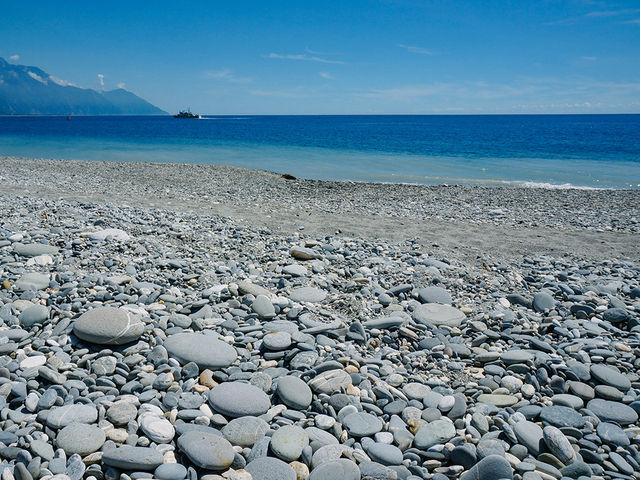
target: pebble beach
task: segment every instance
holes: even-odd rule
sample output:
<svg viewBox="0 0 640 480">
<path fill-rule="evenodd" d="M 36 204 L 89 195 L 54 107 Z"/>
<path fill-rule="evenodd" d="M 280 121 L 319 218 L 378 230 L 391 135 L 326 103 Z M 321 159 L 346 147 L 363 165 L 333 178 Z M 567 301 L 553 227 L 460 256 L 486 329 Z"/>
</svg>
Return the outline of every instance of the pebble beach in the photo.
<svg viewBox="0 0 640 480">
<path fill-rule="evenodd" d="M 284 177 L 280 174 L 224 166 L 70 161 L 1 157 L 0 162 L 0 469 L 2 480 L 222 480 L 420 480 L 489 480 L 640 479 L 640 242 L 640 197 L 637 190 L 596 190 L 412 185 L 317 181 Z"/>
</svg>

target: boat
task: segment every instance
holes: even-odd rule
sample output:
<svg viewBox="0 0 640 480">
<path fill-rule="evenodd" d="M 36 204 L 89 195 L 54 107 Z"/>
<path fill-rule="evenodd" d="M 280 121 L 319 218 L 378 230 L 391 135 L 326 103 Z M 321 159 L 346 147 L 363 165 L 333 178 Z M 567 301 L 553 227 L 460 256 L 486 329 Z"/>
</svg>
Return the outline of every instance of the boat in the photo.
<svg viewBox="0 0 640 480">
<path fill-rule="evenodd" d="M 202 117 L 198 114 L 195 114 L 191 113 L 190 109 L 186 109 L 188 110 L 183 110 L 179 112 L 180 113 L 174 115 L 174 118 L 199 119 Z"/>
</svg>

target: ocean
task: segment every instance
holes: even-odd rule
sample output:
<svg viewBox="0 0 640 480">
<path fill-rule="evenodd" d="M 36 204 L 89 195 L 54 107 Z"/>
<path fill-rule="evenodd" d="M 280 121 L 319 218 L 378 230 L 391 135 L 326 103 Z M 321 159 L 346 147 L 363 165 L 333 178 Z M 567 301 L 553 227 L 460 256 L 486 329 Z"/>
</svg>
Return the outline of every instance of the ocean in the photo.
<svg viewBox="0 0 640 480">
<path fill-rule="evenodd" d="M 207 116 L 198 120 L 181 120 L 166 116 L 77 116 L 68 120 L 62 116 L 0 116 L 0 155 L 39 158 L 221 164 L 286 173 L 309 179 L 438 184 L 537 186 L 552 188 L 640 188 L 640 115 L 461 115 L 457 116 L 355 115 L 351 116 Z"/>
</svg>

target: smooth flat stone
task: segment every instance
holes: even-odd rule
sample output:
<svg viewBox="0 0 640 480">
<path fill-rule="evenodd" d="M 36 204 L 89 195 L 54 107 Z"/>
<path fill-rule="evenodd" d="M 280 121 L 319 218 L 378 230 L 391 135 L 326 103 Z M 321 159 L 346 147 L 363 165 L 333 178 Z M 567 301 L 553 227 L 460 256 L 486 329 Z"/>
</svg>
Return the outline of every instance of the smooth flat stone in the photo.
<svg viewBox="0 0 640 480">
<path fill-rule="evenodd" d="M 251 416 L 246 416 L 231 420 L 222 430 L 223 436 L 233 445 L 237 445 L 243 447 L 251 447 L 259 439 L 265 436 L 270 427 L 262 418 Z"/>
<path fill-rule="evenodd" d="M 100 449 L 106 440 L 105 432 L 100 428 L 94 425 L 76 423 L 72 423 L 63 428 L 58 434 L 56 438 L 56 443 L 58 447 L 63 449 L 67 455 L 79 454 L 83 457 Z"/>
<path fill-rule="evenodd" d="M 513 364 L 524 363 L 531 361 L 536 357 L 533 354 L 523 350 L 509 350 L 502 352 L 500 357 L 503 362 L 509 365 Z"/>
<path fill-rule="evenodd" d="M 458 309 L 447 305 L 443 305 L 435 303 L 428 303 L 417 306 L 413 312 L 413 317 L 416 322 L 427 325 L 445 326 L 452 327 L 459 327 L 466 317 L 464 313 Z"/>
<path fill-rule="evenodd" d="M 129 241 L 131 237 L 124 231 L 120 229 L 116 228 L 109 228 L 96 231 L 89 234 L 89 238 L 92 240 L 101 241 L 105 241 L 108 239 L 119 241 Z"/>
<path fill-rule="evenodd" d="M 226 470 L 233 462 L 235 455 L 233 448 L 229 442 L 221 436 L 201 431 L 191 430 L 181 435 L 177 440 L 178 448 L 197 466 L 209 470 L 217 471 Z"/>
<path fill-rule="evenodd" d="M 367 452 L 373 461 L 380 463 L 387 466 L 396 465 L 400 465 L 403 460 L 403 454 L 401 450 L 394 445 L 378 443 L 375 443 L 368 448 Z"/>
<path fill-rule="evenodd" d="M 298 410 L 305 410 L 311 405 L 312 399 L 312 392 L 308 385 L 298 377 L 290 376 L 279 377 L 277 381 L 277 390 L 278 395 L 284 404 L 291 408 Z"/>
<path fill-rule="evenodd" d="M 618 446 L 625 447 L 630 445 L 630 440 L 624 430 L 617 425 L 611 423 L 605 422 L 601 422 L 597 425 L 596 429 L 598 436 L 606 443 L 612 444 Z"/>
<path fill-rule="evenodd" d="M 41 324 L 46 321 L 49 317 L 49 309 L 42 305 L 37 304 L 29 307 L 22 311 L 18 317 L 21 327 L 29 328 L 37 324 Z"/>
<path fill-rule="evenodd" d="M 202 369 L 209 369 L 216 370 L 228 367 L 237 359 L 237 353 L 234 347 L 210 335 L 194 333 L 178 333 L 168 337 L 163 344 L 170 356 L 176 359 L 183 364 L 194 362 Z"/>
<path fill-rule="evenodd" d="M 371 436 L 382 430 L 382 422 L 375 416 L 371 414 L 363 412 L 358 412 L 347 415 L 344 419 L 343 424 L 350 435 L 357 437 Z"/>
<path fill-rule="evenodd" d="M 513 471 L 508 461 L 503 456 L 497 455 L 490 455 L 481 460 L 469 470 L 461 475 L 461 480 L 513 480 Z"/>
<path fill-rule="evenodd" d="M 245 470 L 251 474 L 253 480 L 296 480 L 296 474 L 291 466 L 279 459 L 271 457 L 260 457 L 253 460 L 246 465 Z"/>
<path fill-rule="evenodd" d="M 557 406 L 544 406 L 540 412 L 540 419 L 545 422 L 559 428 L 566 427 L 580 428 L 584 425 L 586 420 L 582 417 L 582 415 L 572 408 L 563 406 Z"/>
<path fill-rule="evenodd" d="M 546 426 L 543 431 L 544 441 L 551 453 L 557 457 L 562 463 L 566 465 L 572 462 L 575 457 L 575 452 L 570 442 L 564 434 L 557 428 L 553 426 Z"/>
<path fill-rule="evenodd" d="M 154 470 L 163 463 L 163 455 L 157 450 L 153 448 L 128 446 L 128 445 L 108 449 L 103 452 L 102 461 L 105 465 L 126 470 L 135 470 L 150 471 Z"/>
<path fill-rule="evenodd" d="M 187 474 L 187 468 L 179 463 L 166 463 L 157 467 L 154 473 L 154 478 L 161 480 L 182 480 L 186 478 Z"/>
<path fill-rule="evenodd" d="M 83 423 L 90 424 L 97 421 L 98 413 L 96 407 L 92 405 L 80 404 L 72 404 L 59 407 L 55 407 L 50 410 L 46 422 L 51 428 L 58 429 L 65 427 L 73 423 Z"/>
<path fill-rule="evenodd" d="M 631 387 L 631 382 L 625 375 L 611 368 L 601 364 L 593 364 L 590 369 L 592 377 L 601 383 L 616 388 L 622 392 L 627 392 Z"/>
<path fill-rule="evenodd" d="M 17 254 L 24 257 L 34 257 L 42 255 L 55 255 L 59 252 L 58 248 L 54 246 L 38 243 L 25 244 L 17 243 L 13 245 L 13 251 Z"/>
<path fill-rule="evenodd" d="M 533 298 L 533 307 L 535 311 L 540 312 L 544 312 L 548 310 L 553 309 L 555 305 L 555 301 L 552 296 L 544 292 L 540 292 L 535 294 Z"/>
<path fill-rule="evenodd" d="M 324 463 L 311 471 L 309 478 L 309 480 L 360 480 L 361 476 L 360 470 L 355 462 L 347 459 L 339 459 Z"/>
<path fill-rule="evenodd" d="M 456 434 L 455 426 L 452 422 L 442 419 L 444 420 L 436 420 L 420 428 L 417 432 L 414 439 L 414 446 L 421 449 L 428 449 L 436 445 L 443 444 L 452 439 Z"/>
<path fill-rule="evenodd" d="M 482 394 L 477 397 L 478 403 L 486 403 L 494 405 L 498 407 L 506 407 L 511 406 L 517 403 L 518 401 L 517 397 L 510 395 L 483 394 Z"/>
<path fill-rule="evenodd" d="M 250 384 L 237 381 L 223 383 L 212 389 L 209 394 L 209 402 L 216 411 L 226 416 L 234 417 L 251 416 L 258 416 L 264 414 L 272 406 L 269 398 L 264 391 Z"/>
<path fill-rule="evenodd" d="M 638 420 L 638 413 L 627 405 L 620 403 L 596 398 L 588 402 L 587 407 L 594 414 L 603 422 L 616 423 L 625 426 L 634 423 Z"/>
<path fill-rule="evenodd" d="M 90 310 L 81 315 L 74 323 L 73 331 L 76 336 L 81 339 L 91 343 L 103 345 L 120 345 L 130 343 L 139 339 L 145 331 L 145 324 L 141 321 L 139 317 L 126 310 L 112 307 L 98 307 Z"/>
<path fill-rule="evenodd" d="M 44 290 L 48 288 L 50 283 L 50 277 L 48 274 L 36 273 L 25 273 L 16 281 L 15 286 L 16 290 L 20 291 L 35 290 Z"/>
<path fill-rule="evenodd" d="M 302 453 L 302 450 L 309 445 L 309 438 L 306 432 L 300 427 L 296 425 L 286 425 L 277 429 L 272 435 L 270 445 L 271 449 L 276 456 L 281 459 L 288 462 L 294 461 L 298 459 Z"/>
<path fill-rule="evenodd" d="M 451 304 L 452 300 L 451 296 L 444 288 L 435 286 L 429 286 L 431 287 L 426 287 L 419 290 L 418 293 L 419 298 L 422 303 L 430 303 L 447 304 Z"/>
<path fill-rule="evenodd" d="M 325 291 L 319 289 L 314 287 L 302 287 L 293 290 L 288 297 L 293 301 L 302 303 L 306 302 L 313 303 L 319 303 L 325 300 L 327 295 Z"/>
<path fill-rule="evenodd" d="M 516 422 L 513 426 L 514 432 L 520 443 L 526 447 L 531 454 L 537 457 L 540 454 L 543 441 L 543 429 L 535 423 L 527 421 Z"/>
<path fill-rule="evenodd" d="M 338 369 L 325 371 L 319 374 L 308 383 L 312 390 L 318 393 L 324 393 L 331 394 L 345 389 L 352 384 L 352 378 L 346 371 Z"/>
</svg>

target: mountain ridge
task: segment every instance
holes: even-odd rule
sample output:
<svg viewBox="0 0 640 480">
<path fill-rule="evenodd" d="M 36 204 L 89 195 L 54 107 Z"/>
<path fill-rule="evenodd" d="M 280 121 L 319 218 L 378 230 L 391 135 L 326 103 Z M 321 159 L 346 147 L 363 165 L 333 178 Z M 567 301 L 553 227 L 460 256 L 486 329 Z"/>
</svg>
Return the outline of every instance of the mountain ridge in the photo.
<svg viewBox="0 0 640 480">
<path fill-rule="evenodd" d="M 82 88 L 49 74 L 38 67 L 12 64 L 0 56 L 0 115 L 163 115 L 167 113 L 138 96 L 122 88 L 106 91 L 100 91 Z"/>
</svg>

